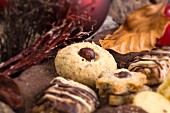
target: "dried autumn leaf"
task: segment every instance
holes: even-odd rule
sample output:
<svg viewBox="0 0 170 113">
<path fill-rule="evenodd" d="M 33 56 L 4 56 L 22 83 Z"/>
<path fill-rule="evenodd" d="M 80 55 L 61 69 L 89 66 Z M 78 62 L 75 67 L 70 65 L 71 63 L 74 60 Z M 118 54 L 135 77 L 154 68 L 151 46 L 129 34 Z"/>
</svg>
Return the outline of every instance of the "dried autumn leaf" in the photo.
<svg viewBox="0 0 170 113">
<path fill-rule="evenodd" d="M 156 47 L 155 46 L 157 38 L 160 38 L 163 34 L 167 24 L 168 24 L 169 20 L 168 19 L 165 15 L 163 15 L 162 11 L 164 8 L 167 2 L 168 1 L 164 0 L 158 4 L 150 5 L 143 7 L 131 13 L 127 18 L 124 24 L 120 26 L 121 27 L 112 34 L 114 35 L 107 35 L 104 40 L 99 40 L 99 41 L 101 45 L 104 49 L 111 49 L 119 53 L 124 54 L 131 52 L 134 52 L 149 51 Z"/>
</svg>

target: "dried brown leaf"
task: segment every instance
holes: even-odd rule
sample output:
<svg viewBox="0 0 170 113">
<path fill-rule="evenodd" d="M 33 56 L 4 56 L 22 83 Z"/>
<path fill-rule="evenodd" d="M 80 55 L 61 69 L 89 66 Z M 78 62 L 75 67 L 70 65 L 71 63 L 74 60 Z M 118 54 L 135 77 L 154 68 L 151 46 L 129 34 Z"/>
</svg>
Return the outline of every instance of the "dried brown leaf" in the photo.
<svg viewBox="0 0 170 113">
<path fill-rule="evenodd" d="M 114 35 L 110 35 L 110 34 L 105 37 L 104 40 L 99 40 L 99 41 L 101 45 L 104 49 L 111 49 L 119 53 L 124 54 L 131 52 L 134 52 L 149 51 L 156 47 L 155 46 L 157 38 L 160 38 L 163 34 L 166 27 L 169 22 L 169 20 L 164 14 L 163 16 L 162 10 L 163 10 L 165 6 L 167 1 L 165 0 L 162 1 L 162 2 L 158 4 L 150 5 L 143 7 L 131 13 L 127 18 L 124 24 L 120 26 L 121 27 L 112 34 Z"/>
</svg>

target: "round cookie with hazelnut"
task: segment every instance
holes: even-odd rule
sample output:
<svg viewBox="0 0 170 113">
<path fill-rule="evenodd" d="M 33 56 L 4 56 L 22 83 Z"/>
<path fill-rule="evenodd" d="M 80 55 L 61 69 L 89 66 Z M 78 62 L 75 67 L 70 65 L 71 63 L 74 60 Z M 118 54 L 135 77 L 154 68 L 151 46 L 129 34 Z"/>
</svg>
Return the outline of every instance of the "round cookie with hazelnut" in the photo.
<svg viewBox="0 0 170 113">
<path fill-rule="evenodd" d="M 79 82 L 89 86 L 91 87 L 95 87 L 95 83 L 99 76 L 102 71 L 113 71 L 118 68 L 114 58 L 113 57 L 108 51 L 93 43 L 86 42 L 82 42 L 80 43 L 76 43 L 66 47 L 60 50 L 57 55 L 55 59 L 55 65 L 57 73 L 58 74 L 63 77 L 66 78 L 68 78 Z"/>
</svg>

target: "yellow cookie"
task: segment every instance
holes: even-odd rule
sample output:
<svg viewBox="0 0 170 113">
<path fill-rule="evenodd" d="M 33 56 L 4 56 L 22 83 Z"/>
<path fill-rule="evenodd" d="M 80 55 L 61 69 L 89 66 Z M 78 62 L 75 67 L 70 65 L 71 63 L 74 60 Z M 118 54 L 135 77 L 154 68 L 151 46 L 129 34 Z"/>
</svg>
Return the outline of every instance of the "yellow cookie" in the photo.
<svg viewBox="0 0 170 113">
<path fill-rule="evenodd" d="M 158 93 L 150 91 L 143 91 L 145 92 L 138 93 L 135 97 L 133 103 L 133 104 L 142 108 L 148 112 L 149 113 L 170 113 L 170 102 L 163 96 Z"/>
<path fill-rule="evenodd" d="M 158 92 L 159 93 L 166 97 L 170 102 L 170 72 L 169 70 L 168 74 L 167 74 L 165 79 L 163 83 L 159 86 L 157 90 Z"/>
</svg>

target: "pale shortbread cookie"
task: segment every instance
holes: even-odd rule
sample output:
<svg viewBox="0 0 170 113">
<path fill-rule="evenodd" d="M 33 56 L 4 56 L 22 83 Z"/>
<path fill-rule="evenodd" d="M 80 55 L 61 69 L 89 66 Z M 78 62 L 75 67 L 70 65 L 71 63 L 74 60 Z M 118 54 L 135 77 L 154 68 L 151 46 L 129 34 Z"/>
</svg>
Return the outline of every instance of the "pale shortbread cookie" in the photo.
<svg viewBox="0 0 170 113">
<path fill-rule="evenodd" d="M 157 90 L 158 92 L 159 93 L 166 97 L 170 102 L 170 71 L 169 71 L 165 78 L 164 82 L 159 86 Z"/>
<path fill-rule="evenodd" d="M 135 97 L 133 103 L 133 104 L 142 108 L 148 112 L 149 113 L 170 113 L 170 102 L 164 97 L 158 93 L 149 91 L 143 91 L 145 92 L 138 93 Z"/>
<path fill-rule="evenodd" d="M 68 46 L 60 50 L 57 55 L 55 59 L 55 65 L 57 72 L 60 76 L 74 80 L 89 86 L 91 87 L 95 87 L 95 83 L 99 76 L 102 71 L 113 71 L 118 68 L 114 58 L 113 57 L 108 51 L 93 43 L 86 42 L 82 42 L 80 43 L 76 43 Z M 94 60 L 88 61 L 84 58 L 79 55 L 79 51 L 83 48 L 90 48 L 94 50 L 95 54 L 95 58 Z"/>
</svg>

